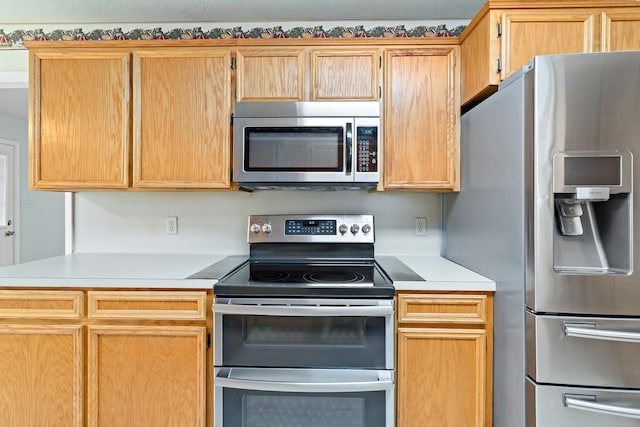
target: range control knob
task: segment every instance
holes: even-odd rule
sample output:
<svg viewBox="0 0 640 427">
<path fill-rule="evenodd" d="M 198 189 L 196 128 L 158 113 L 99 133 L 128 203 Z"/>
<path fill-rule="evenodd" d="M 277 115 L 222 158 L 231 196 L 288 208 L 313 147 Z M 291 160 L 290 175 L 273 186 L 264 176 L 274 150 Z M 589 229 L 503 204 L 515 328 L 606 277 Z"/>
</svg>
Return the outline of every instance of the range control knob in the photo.
<svg viewBox="0 0 640 427">
<path fill-rule="evenodd" d="M 368 224 L 364 224 L 361 229 L 362 231 L 365 235 L 369 233 L 371 230 L 371 226 Z"/>
<path fill-rule="evenodd" d="M 358 224 L 353 224 L 350 229 L 352 234 L 357 234 L 360 228 Z"/>
<path fill-rule="evenodd" d="M 262 225 L 262 232 L 267 233 L 267 234 L 271 233 L 272 229 L 271 225 L 268 223 L 266 223 Z"/>
<path fill-rule="evenodd" d="M 338 229 L 340 233 L 341 234 L 343 235 L 347 233 L 348 229 L 348 226 L 345 224 L 341 224 Z"/>
<path fill-rule="evenodd" d="M 259 224 L 255 223 L 252 223 L 250 227 L 250 231 L 257 234 L 258 232 L 259 234 L 261 230 L 261 226 Z"/>
</svg>

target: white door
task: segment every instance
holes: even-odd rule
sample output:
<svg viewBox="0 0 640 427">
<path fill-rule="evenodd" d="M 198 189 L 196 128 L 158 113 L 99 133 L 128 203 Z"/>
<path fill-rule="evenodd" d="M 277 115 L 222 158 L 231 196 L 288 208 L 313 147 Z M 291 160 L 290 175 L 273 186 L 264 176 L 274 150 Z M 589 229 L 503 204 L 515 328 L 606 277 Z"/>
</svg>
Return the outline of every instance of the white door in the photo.
<svg viewBox="0 0 640 427">
<path fill-rule="evenodd" d="M 0 142 L 0 266 L 10 265 L 14 264 L 14 256 L 15 234 L 14 213 L 15 209 L 14 205 L 15 189 L 14 183 L 15 161 L 14 146 Z"/>
</svg>

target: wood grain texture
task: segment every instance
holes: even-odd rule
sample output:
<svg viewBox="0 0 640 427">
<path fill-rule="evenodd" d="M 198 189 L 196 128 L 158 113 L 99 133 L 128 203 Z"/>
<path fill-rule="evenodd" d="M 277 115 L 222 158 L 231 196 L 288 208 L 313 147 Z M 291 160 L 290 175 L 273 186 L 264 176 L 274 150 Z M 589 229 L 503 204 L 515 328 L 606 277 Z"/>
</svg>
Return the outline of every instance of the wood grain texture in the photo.
<svg viewBox="0 0 640 427">
<path fill-rule="evenodd" d="M 596 41 L 595 33 L 597 14 L 591 11 L 578 9 L 560 10 L 546 10 L 513 11 L 504 12 L 501 19 L 503 28 L 502 41 L 503 63 L 501 78 L 505 78 L 521 67 L 528 64 L 530 58 L 537 55 L 593 52 Z"/>
<path fill-rule="evenodd" d="M 206 303 L 208 294 L 204 291 L 141 291 L 88 291 L 87 295 L 88 305 L 88 319 L 132 319 L 165 320 L 206 320 L 208 308 Z"/>
<path fill-rule="evenodd" d="M 613 9 L 602 12 L 601 19 L 602 28 L 601 31 L 601 51 L 640 50 L 640 7 L 636 10 L 620 9 Z"/>
<path fill-rule="evenodd" d="M 286 49 L 278 48 L 269 49 L 254 49 L 238 50 L 236 54 L 236 101 L 303 101 L 305 89 L 304 83 L 305 77 L 305 54 L 303 49 L 297 48 L 290 48 Z"/>
<path fill-rule="evenodd" d="M 133 186 L 139 188 L 229 188 L 231 152 L 230 125 L 231 98 L 230 51 L 225 48 L 167 48 L 162 49 L 134 51 L 133 93 L 133 133 L 134 137 Z"/>
<path fill-rule="evenodd" d="M 485 387 L 486 371 L 486 330 L 477 329 L 398 328 L 397 395 L 397 427 L 485 427 L 486 391 Z"/>
<path fill-rule="evenodd" d="M 206 327 L 195 327 L 90 326 L 88 341 L 88 425 L 92 427 L 99 426 L 205 426 L 206 414 Z"/>
<path fill-rule="evenodd" d="M 422 323 L 455 324 L 473 324 L 484 325 L 487 321 L 487 295 L 443 294 L 399 294 L 397 299 L 398 315 L 398 323 Z"/>
<path fill-rule="evenodd" d="M 21 318 L 64 319 L 81 319 L 83 315 L 83 291 L 27 290 L 0 290 L 0 318 Z"/>
<path fill-rule="evenodd" d="M 82 326 L 50 325 L 41 325 L 35 326 L 0 324 L 0 409 L 1 419 L 0 424 L 4 427 L 15 427 L 32 426 L 36 427 L 55 426 L 72 426 L 79 427 L 84 425 L 83 410 L 84 383 Z"/>
<path fill-rule="evenodd" d="M 353 48 L 346 50 L 310 50 L 311 93 L 310 100 L 314 101 L 343 100 L 363 101 L 368 100 L 379 100 L 379 53 L 377 49 L 358 50 Z"/>
<path fill-rule="evenodd" d="M 459 51 L 457 45 L 446 48 L 389 49 L 385 54 L 384 147 L 384 188 L 389 189 L 431 190 L 438 191 L 459 189 L 459 104 L 459 73 L 457 66 Z"/>
<path fill-rule="evenodd" d="M 30 182 L 30 187 L 37 189 L 63 189 L 124 188 L 128 187 L 130 82 L 129 77 L 129 53 L 122 50 L 94 49 L 44 49 L 30 52 Z"/>
</svg>

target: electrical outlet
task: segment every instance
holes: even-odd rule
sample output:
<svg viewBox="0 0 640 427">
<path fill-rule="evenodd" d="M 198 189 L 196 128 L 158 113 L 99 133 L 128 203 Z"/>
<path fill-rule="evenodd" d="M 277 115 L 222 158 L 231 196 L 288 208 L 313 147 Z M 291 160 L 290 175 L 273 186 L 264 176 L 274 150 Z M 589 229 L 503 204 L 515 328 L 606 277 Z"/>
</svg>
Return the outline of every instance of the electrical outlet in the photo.
<svg viewBox="0 0 640 427">
<path fill-rule="evenodd" d="M 426 218 L 422 217 L 419 217 L 415 219 L 415 232 L 416 236 L 425 236 L 426 234 Z"/>
<path fill-rule="evenodd" d="M 166 219 L 166 234 L 174 234 L 172 235 L 178 234 L 178 223 L 177 225 L 178 218 L 175 216 L 167 216 Z"/>
</svg>

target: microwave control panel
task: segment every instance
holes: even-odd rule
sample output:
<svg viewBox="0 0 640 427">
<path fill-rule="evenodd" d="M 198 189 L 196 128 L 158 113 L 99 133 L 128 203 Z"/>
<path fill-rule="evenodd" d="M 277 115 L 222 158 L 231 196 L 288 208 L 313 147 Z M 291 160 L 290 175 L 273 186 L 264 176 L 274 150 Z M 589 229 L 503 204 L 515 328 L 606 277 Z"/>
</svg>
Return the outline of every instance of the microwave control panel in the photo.
<svg viewBox="0 0 640 427">
<path fill-rule="evenodd" d="M 378 172 L 378 126 L 358 126 L 356 134 L 357 140 L 357 172 Z"/>
</svg>

